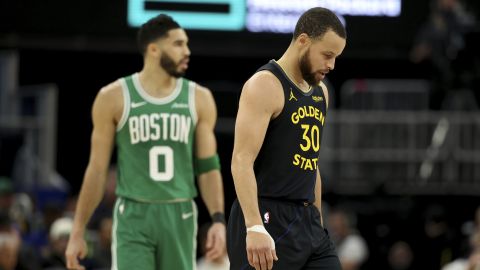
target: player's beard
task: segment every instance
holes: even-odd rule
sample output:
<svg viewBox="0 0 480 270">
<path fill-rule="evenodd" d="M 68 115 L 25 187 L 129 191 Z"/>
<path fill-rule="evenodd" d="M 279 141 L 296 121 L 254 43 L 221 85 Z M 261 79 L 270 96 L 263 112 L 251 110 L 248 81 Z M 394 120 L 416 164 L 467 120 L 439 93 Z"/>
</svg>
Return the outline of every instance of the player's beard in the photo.
<svg viewBox="0 0 480 270">
<path fill-rule="evenodd" d="M 317 85 L 320 83 L 321 79 L 317 79 L 316 77 L 316 73 L 312 71 L 311 63 L 309 57 L 308 57 L 310 53 L 310 49 L 309 49 L 301 56 L 300 61 L 300 69 L 303 79 L 310 85 Z"/>
<path fill-rule="evenodd" d="M 181 77 L 185 75 L 185 71 L 178 71 L 178 68 L 182 60 L 177 63 L 166 53 L 164 52 L 161 57 L 160 60 L 160 65 L 167 73 L 176 78 L 177 78 Z"/>
</svg>

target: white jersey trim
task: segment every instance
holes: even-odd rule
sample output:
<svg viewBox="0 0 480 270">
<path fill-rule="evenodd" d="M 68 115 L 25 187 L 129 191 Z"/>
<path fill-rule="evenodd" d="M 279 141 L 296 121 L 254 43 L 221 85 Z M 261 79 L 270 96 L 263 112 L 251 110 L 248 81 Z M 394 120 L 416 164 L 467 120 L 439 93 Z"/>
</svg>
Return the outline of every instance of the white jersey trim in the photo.
<svg viewBox="0 0 480 270">
<path fill-rule="evenodd" d="M 197 252 L 197 246 L 198 222 L 198 209 L 196 204 L 194 200 L 192 198 L 192 207 L 194 215 L 193 222 L 194 229 L 193 236 L 193 242 L 192 240 L 193 245 L 192 259 L 193 270 L 196 270 L 197 268 L 196 256 Z"/>
<path fill-rule="evenodd" d="M 197 124 L 198 120 L 198 118 L 196 108 L 195 94 L 196 88 L 196 83 L 195 83 L 191 81 L 190 80 L 188 89 L 189 93 L 189 103 L 190 113 L 192 117 L 193 123 L 195 125 Z"/>
<path fill-rule="evenodd" d="M 169 95 L 165 97 L 161 98 L 157 98 L 150 95 L 145 91 L 140 82 L 138 73 L 136 73 L 132 75 L 132 77 L 133 83 L 137 91 L 142 98 L 147 101 L 154 104 L 161 105 L 169 103 L 176 99 L 177 97 L 180 93 L 182 86 L 182 78 L 178 78 L 176 81 L 176 85 L 173 92 Z"/>
<path fill-rule="evenodd" d="M 112 260 L 111 270 L 118 270 L 117 246 L 117 237 L 118 217 L 118 213 L 120 205 L 123 203 L 121 198 L 117 198 L 114 209 L 113 214 L 112 236 L 111 250 Z"/>
<path fill-rule="evenodd" d="M 120 81 L 122 89 L 122 91 L 124 103 L 122 115 L 117 126 L 116 131 L 118 132 L 122 129 L 126 122 L 127 121 L 130 109 L 130 95 L 128 89 L 128 87 L 126 83 L 125 78 L 121 78 Z"/>
</svg>

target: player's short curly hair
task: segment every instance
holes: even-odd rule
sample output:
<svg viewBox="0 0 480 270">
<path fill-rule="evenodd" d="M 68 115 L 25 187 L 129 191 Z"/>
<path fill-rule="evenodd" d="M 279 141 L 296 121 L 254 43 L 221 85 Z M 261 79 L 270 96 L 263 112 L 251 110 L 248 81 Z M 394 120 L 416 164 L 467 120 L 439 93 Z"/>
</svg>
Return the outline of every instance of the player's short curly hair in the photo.
<svg viewBox="0 0 480 270">
<path fill-rule="evenodd" d="M 334 31 L 337 35 L 341 37 L 346 39 L 346 32 L 345 28 L 337 16 L 331 10 L 324 8 L 319 7 L 315 7 L 308 10 L 302 14 L 297 23 L 293 35 L 293 40 L 295 40 L 303 33 L 307 34 L 310 38 L 317 39 L 321 39 L 326 32 L 330 30 Z"/>
<path fill-rule="evenodd" d="M 137 42 L 140 52 L 144 55 L 146 51 L 148 44 L 160 38 L 167 37 L 170 30 L 175 29 L 181 28 L 179 24 L 171 17 L 165 14 L 161 14 L 156 16 L 149 20 L 141 26 L 138 32 L 137 37 Z"/>
</svg>

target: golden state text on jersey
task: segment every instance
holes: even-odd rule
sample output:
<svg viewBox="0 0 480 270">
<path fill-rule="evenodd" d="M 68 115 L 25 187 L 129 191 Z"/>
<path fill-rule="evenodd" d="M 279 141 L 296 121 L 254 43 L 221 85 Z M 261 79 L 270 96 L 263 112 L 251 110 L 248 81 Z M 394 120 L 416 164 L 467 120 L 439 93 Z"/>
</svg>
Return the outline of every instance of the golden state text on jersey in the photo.
<svg viewBox="0 0 480 270">
<path fill-rule="evenodd" d="M 292 112 L 290 118 L 294 128 L 299 130 L 300 138 L 298 144 L 298 150 L 293 156 L 292 164 L 304 170 L 316 170 L 318 166 L 318 156 L 313 158 L 309 155 L 305 154 L 313 151 L 317 156 L 320 149 L 321 128 L 324 126 L 325 118 L 324 112 L 319 108 L 312 105 L 308 105 L 304 106 L 300 106 L 296 111 Z"/>
</svg>

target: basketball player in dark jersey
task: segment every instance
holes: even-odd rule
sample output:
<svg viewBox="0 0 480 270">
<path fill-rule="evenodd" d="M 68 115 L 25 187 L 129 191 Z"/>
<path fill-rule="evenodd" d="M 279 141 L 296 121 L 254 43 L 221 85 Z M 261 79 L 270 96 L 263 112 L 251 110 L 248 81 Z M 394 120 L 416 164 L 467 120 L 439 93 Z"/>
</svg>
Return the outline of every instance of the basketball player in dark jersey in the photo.
<svg viewBox="0 0 480 270">
<path fill-rule="evenodd" d="M 328 101 L 328 91 L 322 81 L 328 72 L 334 69 L 335 60 L 342 52 L 346 44 L 346 33 L 344 27 L 334 13 L 324 8 L 312 8 L 304 13 L 297 23 L 290 46 L 278 61 L 272 60 L 257 71 L 245 84 L 241 95 L 235 130 L 235 137 L 232 164 L 232 172 L 238 199 L 232 206 L 227 232 L 227 246 L 232 269 L 283 269 L 287 270 L 304 269 L 341 269 L 334 247 L 323 225 L 321 214 L 321 181 L 319 169 L 319 154 L 322 131 L 327 113 Z"/>
</svg>

